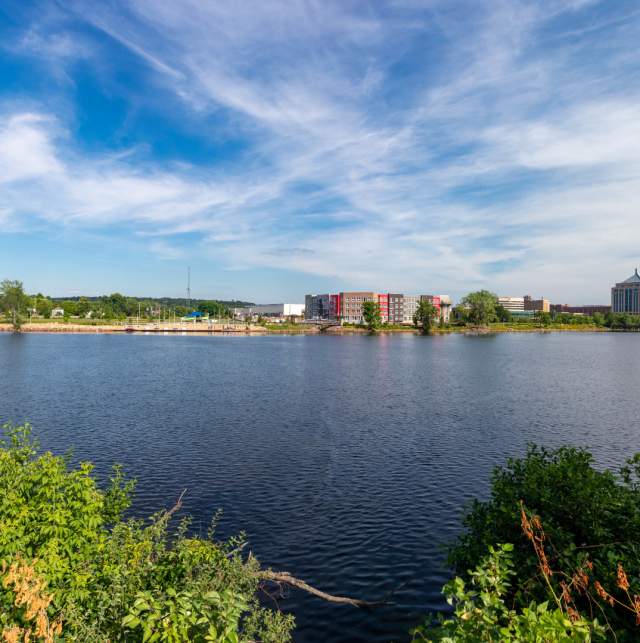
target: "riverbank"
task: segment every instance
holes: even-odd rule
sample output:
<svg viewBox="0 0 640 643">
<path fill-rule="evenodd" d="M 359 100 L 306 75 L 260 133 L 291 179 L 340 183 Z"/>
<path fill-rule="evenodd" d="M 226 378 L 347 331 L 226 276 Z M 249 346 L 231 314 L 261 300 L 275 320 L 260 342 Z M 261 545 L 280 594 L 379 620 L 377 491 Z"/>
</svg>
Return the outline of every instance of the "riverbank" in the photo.
<svg viewBox="0 0 640 643">
<path fill-rule="evenodd" d="M 231 334 L 238 335 L 327 334 L 332 335 L 355 334 L 370 334 L 371 330 L 362 326 L 332 326 L 325 328 L 316 325 L 298 324 L 277 325 L 273 324 L 266 326 L 222 323 L 217 324 L 167 323 L 161 324 L 93 323 L 48 321 L 23 324 L 21 331 L 25 333 L 54 333 L 109 334 L 136 333 L 169 335 L 174 334 Z M 496 323 L 487 328 L 475 328 L 464 326 L 451 326 L 432 329 L 431 334 L 436 335 L 459 334 L 477 335 L 496 333 L 582 332 L 613 332 L 609 328 L 586 324 L 552 324 L 548 326 L 538 326 L 531 324 L 510 324 Z M 420 334 L 419 330 L 409 326 L 395 326 L 393 327 L 382 327 L 375 331 L 376 334 Z M 7 323 L 0 323 L 0 332 L 12 332 L 12 326 Z"/>
</svg>

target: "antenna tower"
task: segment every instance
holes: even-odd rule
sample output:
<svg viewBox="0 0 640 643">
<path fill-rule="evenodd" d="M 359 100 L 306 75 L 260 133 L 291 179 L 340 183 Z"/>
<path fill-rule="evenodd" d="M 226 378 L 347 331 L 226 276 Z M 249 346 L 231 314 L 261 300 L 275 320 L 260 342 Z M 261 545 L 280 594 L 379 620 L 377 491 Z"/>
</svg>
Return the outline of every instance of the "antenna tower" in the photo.
<svg viewBox="0 0 640 643">
<path fill-rule="evenodd" d="M 187 312 L 190 312 L 191 306 L 191 299 L 190 278 L 190 267 L 188 267 L 187 282 L 187 297 L 186 302 Z"/>
</svg>

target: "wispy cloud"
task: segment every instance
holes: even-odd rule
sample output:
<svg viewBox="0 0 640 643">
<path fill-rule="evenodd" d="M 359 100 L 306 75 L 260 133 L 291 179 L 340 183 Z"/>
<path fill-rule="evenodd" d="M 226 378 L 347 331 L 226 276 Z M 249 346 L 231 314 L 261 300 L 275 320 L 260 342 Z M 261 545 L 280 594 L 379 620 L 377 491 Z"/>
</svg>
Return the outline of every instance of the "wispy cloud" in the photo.
<svg viewBox="0 0 640 643">
<path fill-rule="evenodd" d="M 188 233 L 199 238 L 193 248 L 204 255 L 213 254 L 229 268 L 271 267 L 324 276 L 355 287 L 450 290 L 456 295 L 478 285 L 562 297 L 568 288 L 582 300 L 595 297 L 594 281 L 615 279 L 637 245 L 629 231 L 640 204 L 640 54 L 633 43 L 640 41 L 640 17 L 631 2 L 620 2 L 613 16 L 604 4 L 595 1 L 395 2 L 391 4 L 299 1 L 245 3 L 135 0 L 127 5 L 99 3 L 89 12 L 83 3 L 35 26 L 20 40 L 22 50 L 40 56 L 46 50 L 53 68 L 76 47 L 69 25 L 89 25 L 82 42 L 99 34 L 146 67 L 146 84 L 138 93 L 160 89 L 173 97 L 171 107 L 202 137 L 214 142 L 221 132 L 243 141 L 244 151 L 232 159 L 169 160 L 109 151 L 87 154 L 67 117 L 50 112 L 44 100 L 32 114 L 6 108 L 0 128 L 0 209 L 6 219 L 39 218 L 60 227 L 128 225 L 132 233 L 154 236 L 148 251 L 172 260 L 182 253 L 171 237 Z"/>
</svg>

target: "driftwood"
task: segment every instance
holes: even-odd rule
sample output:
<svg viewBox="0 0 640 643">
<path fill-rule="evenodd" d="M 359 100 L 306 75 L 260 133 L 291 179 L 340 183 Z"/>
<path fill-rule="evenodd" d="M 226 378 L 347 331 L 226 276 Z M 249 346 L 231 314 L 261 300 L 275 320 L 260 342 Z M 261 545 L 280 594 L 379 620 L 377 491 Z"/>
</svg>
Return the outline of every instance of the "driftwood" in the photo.
<svg viewBox="0 0 640 643">
<path fill-rule="evenodd" d="M 269 570 L 257 571 L 257 577 L 262 580 L 298 588 L 329 602 L 341 604 L 346 604 L 357 607 L 378 607 L 382 605 L 388 604 L 388 596 L 376 601 L 368 601 L 360 599 L 332 595 L 313 587 L 304 581 L 293 576 L 287 572 L 276 572 Z"/>
<path fill-rule="evenodd" d="M 389 598 L 396 590 L 388 594 L 384 597 L 378 600 L 372 601 L 332 595 L 313 587 L 304 581 L 293 576 L 287 572 L 276 572 L 269 570 L 261 570 L 256 573 L 257 578 L 262 581 L 276 583 L 281 587 L 284 585 L 300 589 L 329 602 L 367 608 L 378 607 L 389 603 Z M 182 501 L 188 489 L 184 489 L 174 506 L 162 515 L 161 520 L 168 522 L 174 514 L 182 508 Z M 245 548 L 245 542 L 239 549 Z M 248 557 L 252 557 L 251 552 Z"/>
</svg>

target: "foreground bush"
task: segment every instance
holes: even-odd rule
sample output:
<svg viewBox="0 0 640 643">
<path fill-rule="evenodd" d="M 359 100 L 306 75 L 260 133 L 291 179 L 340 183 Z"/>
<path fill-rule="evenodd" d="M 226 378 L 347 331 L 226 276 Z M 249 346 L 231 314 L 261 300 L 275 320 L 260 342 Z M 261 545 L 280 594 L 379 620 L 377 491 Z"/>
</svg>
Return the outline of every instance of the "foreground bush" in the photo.
<svg viewBox="0 0 640 643">
<path fill-rule="evenodd" d="M 490 547 L 489 553 L 470 574 L 469 582 L 457 577 L 446 585 L 443 591 L 449 604 L 453 607 L 453 615 L 449 617 L 438 616 L 435 623 L 426 623 L 412 632 L 415 641 L 435 641 L 457 643 L 492 642 L 516 643 L 527 642 L 535 643 L 565 641 L 587 642 L 605 638 L 605 630 L 596 619 L 591 620 L 569 612 L 561 601 L 545 601 L 539 604 L 533 602 L 519 611 L 509 607 L 506 602 L 511 586 L 511 580 L 515 573 L 512 560 L 513 545 L 505 544 L 496 548 Z"/>
<path fill-rule="evenodd" d="M 483 566 L 489 548 L 512 542 L 513 548 L 509 555 L 517 572 L 510 583 L 501 588 L 500 600 L 523 615 L 532 603 L 539 606 L 549 602 L 563 611 L 573 622 L 599 620 L 606 629 L 607 636 L 622 641 L 640 639 L 640 487 L 638 480 L 640 457 L 636 456 L 617 473 L 594 469 L 592 455 L 586 450 L 566 447 L 553 451 L 531 446 L 523 459 L 510 459 L 505 467 L 496 469 L 493 474 L 490 500 L 484 502 L 474 501 L 464 520 L 466 531 L 451 551 L 450 559 L 463 582 L 477 582 L 477 570 Z"/>
<path fill-rule="evenodd" d="M 212 531 L 207 537 L 188 537 L 188 522 L 184 520 L 171 532 L 170 521 L 175 509 L 155 515 L 150 522 L 122 518 L 129 505 L 134 483 L 125 480 L 116 466 L 108 488 L 101 491 L 92 475 L 92 466 L 86 462 L 73 469 L 68 459 L 39 452 L 27 426 L 4 426 L 5 439 L 0 441 L 0 558 L 2 582 L 0 589 L 0 631 L 3 641 L 52 641 L 58 638 L 80 641 L 216 641 L 233 642 L 255 640 L 277 643 L 289 640 L 294 619 L 258 606 L 257 597 L 259 566 L 255 558 L 242 556 L 243 538 L 217 542 Z"/>
</svg>

